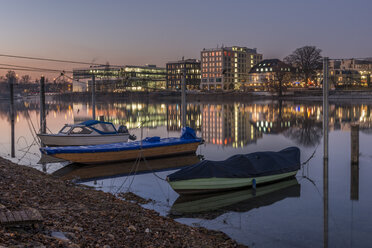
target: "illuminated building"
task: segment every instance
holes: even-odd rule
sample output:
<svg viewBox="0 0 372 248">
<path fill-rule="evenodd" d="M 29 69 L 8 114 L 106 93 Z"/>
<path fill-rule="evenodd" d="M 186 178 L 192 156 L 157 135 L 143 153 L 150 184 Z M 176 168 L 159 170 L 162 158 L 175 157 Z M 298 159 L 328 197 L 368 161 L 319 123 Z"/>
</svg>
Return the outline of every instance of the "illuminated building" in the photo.
<svg viewBox="0 0 372 248">
<path fill-rule="evenodd" d="M 156 65 L 136 66 L 118 66 L 105 65 L 101 66 L 93 66 L 88 68 L 76 69 L 73 70 L 73 77 L 74 81 L 73 90 L 75 92 L 83 92 L 90 91 L 92 80 L 92 75 L 95 75 L 96 89 L 97 92 L 113 92 L 136 91 L 151 91 L 165 89 L 166 85 L 166 69 L 157 67 Z"/>
<path fill-rule="evenodd" d="M 283 86 L 288 86 L 292 85 L 292 78 L 291 73 L 294 69 L 289 65 L 283 62 L 278 59 L 267 59 L 262 61 L 257 64 L 250 70 L 249 77 L 249 82 L 245 86 L 249 89 L 255 89 L 266 90 L 275 88 L 275 86 L 278 80 L 278 77 L 281 77 L 282 82 Z"/>
<path fill-rule="evenodd" d="M 372 61 L 368 60 L 346 59 L 342 59 L 340 60 L 330 60 L 329 65 L 329 74 L 330 80 L 336 88 L 365 87 L 371 87 L 372 67 Z"/>
<path fill-rule="evenodd" d="M 234 47 L 225 47 L 209 49 L 203 49 L 201 52 L 201 84 L 200 88 L 203 90 L 242 90 L 244 83 L 248 81 L 248 73 L 253 66 L 262 60 L 262 54 L 258 54 L 256 49 L 249 49 L 251 48 L 232 46 Z"/>
<path fill-rule="evenodd" d="M 166 89 L 180 90 L 183 76 L 184 65 L 186 68 L 186 76 L 185 80 L 186 84 L 186 90 L 192 90 L 199 89 L 200 84 L 201 80 L 200 67 L 200 61 L 195 59 L 189 59 L 183 60 L 173 62 L 169 62 L 166 64 L 167 76 L 167 84 Z"/>
</svg>

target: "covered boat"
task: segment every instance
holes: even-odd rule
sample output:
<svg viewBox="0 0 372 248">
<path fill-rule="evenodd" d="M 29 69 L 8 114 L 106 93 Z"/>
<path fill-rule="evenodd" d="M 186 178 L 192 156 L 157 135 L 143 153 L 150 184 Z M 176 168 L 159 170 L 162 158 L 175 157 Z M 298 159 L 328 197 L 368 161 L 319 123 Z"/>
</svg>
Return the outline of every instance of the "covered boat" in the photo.
<svg viewBox="0 0 372 248">
<path fill-rule="evenodd" d="M 242 155 L 235 155 L 223 161 L 215 161 L 205 160 L 191 166 L 187 167 L 167 176 L 167 180 L 173 189 L 180 194 L 185 194 L 206 193 L 227 190 L 231 190 L 251 186 L 254 180 L 258 184 L 268 183 L 295 176 L 300 167 L 300 150 L 296 147 L 290 147 L 277 152 L 258 152 Z"/>
<path fill-rule="evenodd" d="M 201 142 L 201 139 L 197 137 L 193 129 L 187 127 L 182 129 L 182 134 L 180 138 L 171 138 L 149 137 L 141 141 L 115 143 L 98 145 L 80 146 L 50 147 L 44 147 L 40 148 L 42 153 L 58 158 L 78 163 L 87 164 L 107 163 L 130 160 L 134 160 L 140 156 L 147 158 L 172 156 L 180 154 L 195 153 L 198 146 Z"/>
<path fill-rule="evenodd" d="M 95 120 L 89 120 L 78 124 L 67 124 L 56 134 L 36 134 L 40 139 L 42 144 L 46 146 L 71 146 L 92 145 L 105 144 L 121 142 L 127 142 L 130 135 L 126 127 L 121 125 L 118 130 L 115 127 L 112 123 Z"/>
</svg>

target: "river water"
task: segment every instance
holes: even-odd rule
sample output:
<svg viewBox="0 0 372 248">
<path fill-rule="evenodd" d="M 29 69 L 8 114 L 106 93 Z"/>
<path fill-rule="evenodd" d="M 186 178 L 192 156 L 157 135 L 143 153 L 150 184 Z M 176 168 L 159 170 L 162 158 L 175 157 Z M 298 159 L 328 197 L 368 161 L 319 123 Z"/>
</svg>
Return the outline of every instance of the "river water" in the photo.
<svg viewBox="0 0 372 248">
<path fill-rule="evenodd" d="M 328 164 L 324 164 L 323 155 L 322 102 L 259 101 L 248 103 L 189 103 L 187 107 L 187 125 L 195 129 L 206 142 L 197 149 L 197 156 L 185 156 L 154 160 L 141 164 L 137 167 L 131 162 L 110 165 L 81 167 L 64 163 L 38 165 L 40 155 L 34 133 L 39 127 L 39 105 L 37 100 L 22 100 L 16 102 L 15 135 L 15 158 L 10 158 L 11 150 L 11 128 L 9 114 L 9 105 L 5 102 L 0 105 L 0 121 L 2 129 L 0 140 L 0 155 L 20 164 L 31 166 L 43 171 L 92 186 L 104 191 L 114 193 L 132 192 L 151 201 L 143 206 L 156 211 L 161 215 L 173 218 L 182 223 L 222 231 L 238 242 L 253 247 L 372 247 L 372 199 L 371 194 L 372 182 L 369 178 L 372 174 L 372 103 L 330 103 L 329 118 L 329 157 Z M 200 197 L 184 198 L 175 193 L 163 179 L 179 167 L 195 163 L 201 159 L 222 160 L 236 154 L 268 150 L 277 151 L 290 146 L 298 146 L 301 151 L 301 161 L 310 160 L 298 173 L 295 179 L 257 188 L 255 193 L 249 189 Z M 180 104 L 163 102 L 155 103 L 140 103 L 111 102 L 109 103 L 97 103 L 97 115 L 118 125 L 125 124 L 137 138 L 157 135 L 163 137 L 179 136 L 181 123 L 180 114 Z M 50 100 L 46 103 L 48 109 L 47 124 L 49 132 L 56 132 L 66 123 L 74 123 L 90 119 L 92 113 L 91 106 L 86 102 L 67 103 Z M 359 124 L 359 164 L 351 164 L 351 126 L 354 122 Z M 324 177 L 323 167 L 328 165 L 328 177 Z"/>
</svg>

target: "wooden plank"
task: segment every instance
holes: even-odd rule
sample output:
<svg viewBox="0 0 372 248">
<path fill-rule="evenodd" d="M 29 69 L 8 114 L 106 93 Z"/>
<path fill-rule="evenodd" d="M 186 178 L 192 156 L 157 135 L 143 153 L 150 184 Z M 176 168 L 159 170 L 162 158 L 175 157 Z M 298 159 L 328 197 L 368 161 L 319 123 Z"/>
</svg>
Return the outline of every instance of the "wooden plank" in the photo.
<svg viewBox="0 0 372 248">
<path fill-rule="evenodd" d="M 19 213 L 22 219 L 22 221 L 27 221 L 29 218 L 27 214 L 26 215 L 25 211 L 21 210 L 23 211 L 19 211 Z"/>
<path fill-rule="evenodd" d="M 15 222 L 19 222 L 23 220 L 21 215 L 20 215 L 19 211 L 13 211 L 12 213 L 14 217 L 15 221 Z"/>
<path fill-rule="evenodd" d="M 28 216 L 29 216 L 29 220 L 37 221 L 41 221 L 43 219 L 39 211 L 35 209 L 31 208 L 29 210 L 25 211 Z"/>
<path fill-rule="evenodd" d="M 7 215 L 8 222 L 14 222 L 15 220 L 11 212 L 5 212 L 6 217 Z"/>
<path fill-rule="evenodd" d="M 0 212 L 0 221 L 1 223 L 5 223 L 9 221 L 8 220 L 4 212 Z"/>
</svg>

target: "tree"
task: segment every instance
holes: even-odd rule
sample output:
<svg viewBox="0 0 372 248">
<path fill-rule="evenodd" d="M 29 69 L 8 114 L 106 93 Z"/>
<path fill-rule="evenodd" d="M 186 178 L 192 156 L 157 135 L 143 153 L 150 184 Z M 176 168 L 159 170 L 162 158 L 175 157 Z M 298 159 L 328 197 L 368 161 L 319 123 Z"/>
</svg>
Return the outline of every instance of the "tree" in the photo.
<svg viewBox="0 0 372 248">
<path fill-rule="evenodd" d="M 290 64 L 293 66 L 298 68 L 300 74 L 307 84 L 310 79 L 315 75 L 317 68 L 321 68 L 322 58 L 321 53 L 321 49 L 319 49 L 314 46 L 305 46 L 295 50 L 295 51 L 284 59 L 285 62 Z"/>
<path fill-rule="evenodd" d="M 279 98 L 280 97 L 282 96 L 282 93 L 285 88 L 283 84 L 286 82 L 290 82 L 292 77 L 292 74 L 290 66 L 289 66 L 284 63 L 280 61 L 277 64 L 272 67 L 273 69 L 273 77 L 274 83 L 273 85 L 276 90 L 277 90 Z"/>
<path fill-rule="evenodd" d="M 11 70 L 7 72 L 6 77 L 7 79 L 11 78 L 15 78 L 16 77 L 16 73 L 13 71 Z"/>
<path fill-rule="evenodd" d="M 31 82 L 31 77 L 28 75 L 23 75 L 21 78 L 21 82 L 23 83 L 27 83 Z"/>
</svg>

